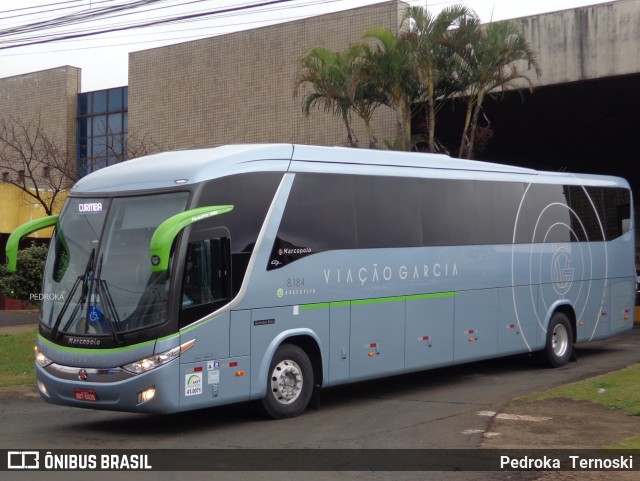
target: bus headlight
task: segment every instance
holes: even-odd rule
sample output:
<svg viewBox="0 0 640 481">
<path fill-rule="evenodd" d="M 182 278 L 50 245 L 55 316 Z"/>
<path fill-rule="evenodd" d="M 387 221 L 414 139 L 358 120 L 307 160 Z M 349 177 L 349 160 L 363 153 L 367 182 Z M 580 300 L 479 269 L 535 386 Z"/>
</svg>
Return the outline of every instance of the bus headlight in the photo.
<svg viewBox="0 0 640 481">
<path fill-rule="evenodd" d="M 44 368 L 45 367 L 51 364 L 52 364 L 53 361 L 52 361 L 38 349 L 37 345 L 35 348 L 35 359 L 38 365 L 39 365 Z"/>
<path fill-rule="evenodd" d="M 186 343 L 174 348 L 156 355 L 122 366 L 123 369 L 135 374 L 141 374 L 149 371 L 167 363 L 177 358 L 183 352 L 192 347 L 195 343 L 195 338 Z"/>
</svg>

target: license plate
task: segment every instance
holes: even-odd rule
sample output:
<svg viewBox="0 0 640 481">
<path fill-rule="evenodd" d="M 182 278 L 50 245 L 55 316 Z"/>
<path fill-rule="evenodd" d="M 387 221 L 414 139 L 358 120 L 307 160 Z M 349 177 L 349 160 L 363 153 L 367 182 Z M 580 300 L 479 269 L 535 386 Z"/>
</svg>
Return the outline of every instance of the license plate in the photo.
<svg viewBox="0 0 640 481">
<path fill-rule="evenodd" d="M 95 402 L 98 400 L 97 395 L 95 391 L 91 390 L 74 389 L 74 393 L 76 400 L 83 401 Z"/>
</svg>

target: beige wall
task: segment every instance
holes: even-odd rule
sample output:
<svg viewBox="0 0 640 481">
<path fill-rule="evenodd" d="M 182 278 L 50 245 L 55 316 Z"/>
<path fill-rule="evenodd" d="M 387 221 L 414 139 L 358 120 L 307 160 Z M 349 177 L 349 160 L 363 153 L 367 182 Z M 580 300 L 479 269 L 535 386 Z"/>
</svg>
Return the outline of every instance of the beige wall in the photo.
<svg viewBox="0 0 640 481">
<path fill-rule="evenodd" d="M 81 72 L 79 68 L 67 66 L 16 76 L 0 79 L 0 117 L 7 119 L 14 118 L 26 123 L 39 117 L 48 137 L 53 138 L 71 152 L 75 152 L 76 140 L 76 129 L 77 95 L 80 91 Z"/>
<path fill-rule="evenodd" d="M 617 0 L 617 1 L 517 19 L 523 29 L 524 34 L 533 49 L 538 54 L 543 75 L 535 82 L 538 86 L 635 73 L 640 72 L 640 57 L 637 52 L 640 41 L 640 0 Z"/>
<path fill-rule="evenodd" d="M 293 99 L 293 84 L 299 58 L 311 47 L 322 46 L 332 50 L 340 50 L 357 41 L 366 30 L 374 26 L 383 26 L 396 30 L 406 5 L 395 0 L 389 2 L 288 23 L 133 53 L 129 56 L 129 130 L 132 135 L 149 136 L 164 149 L 187 148 L 246 142 L 289 142 L 324 145 L 346 145 L 346 134 L 341 119 L 319 110 L 312 112 L 308 119 L 301 113 L 301 96 Z M 394 117 L 391 110 L 380 108 L 376 115 L 374 130 L 380 142 L 395 138 Z M 368 146 L 363 124 L 357 119 L 356 124 L 360 146 Z"/>
<path fill-rule="evenodd" d="M 58 146 L 67 152 L 67 157 L 74 159 L 76 146 L 76 129 L 77 95 L 80 91 L 81 70 L 74 67 L 67 66 L 0 79 L 0 118 L 10 124 L 17 120 L 25 125 L 40 120 L 40 127 L 48 139 L 55 141 Z M 3 183 L 0 176 L 0 233 L 8 233 L 25 221 L 44 216 L 44 209 L 32 198 L 19 189 Z M 7 170 L 0 167 L 0 175 Z M 15 172 L 9 172 L 10 177 L 15 177 Z"/>
</svg>

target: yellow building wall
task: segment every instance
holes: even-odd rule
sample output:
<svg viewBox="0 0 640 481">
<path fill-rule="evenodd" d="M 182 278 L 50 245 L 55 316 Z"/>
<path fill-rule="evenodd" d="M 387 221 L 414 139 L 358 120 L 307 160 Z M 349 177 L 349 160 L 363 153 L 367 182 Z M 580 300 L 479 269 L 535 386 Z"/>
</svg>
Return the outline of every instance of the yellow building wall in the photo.
<svg viewBox="0 0 640 481">
<path fill-rule="evenodd" d="M 41 204 L 22 190 L 12 184 L 4 183 L 0 183 L 0 233 L 10 234 L 15 228 L 31 220 L 45 217 L 46 213 Z M 53 228 L 48 228 L 33 233 L 29 236 L 35 238 L 50 238 L 52 234 Z M 57 201 L 58 211 L 66 197 L 66 193 L 62 193 L 58 203 Z"/>
</svg>

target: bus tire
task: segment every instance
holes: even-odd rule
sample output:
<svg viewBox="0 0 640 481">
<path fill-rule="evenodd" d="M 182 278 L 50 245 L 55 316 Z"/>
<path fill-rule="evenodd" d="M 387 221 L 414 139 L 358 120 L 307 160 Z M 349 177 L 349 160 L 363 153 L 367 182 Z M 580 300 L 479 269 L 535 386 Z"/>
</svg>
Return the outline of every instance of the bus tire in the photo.
<svg viewBox="0 0 640 481">
<path fill-rule="evenodd" d="M 567 315 L 561 312 L 557 312 L 552 315 L 546 334 L 546 343 L 545 347 L 539 354 L 539 358 L 544 365 L 555 368 L 563 366 L 569 362 L 572 356 L 573 350 L 573 331 L 570 320 Z"/>
<path fill-rule="evenodd" d="M 262 400 L 262 408 L 268 416 L 275 419 L 280 419 L 298 416 L 304 411 L 309 403 L 313 393 L 314 383 L 314 377 L 312 364 L 304 350 L 292 344 L 283 344 L 277 350 L 271 362 L 269 369 L 269 376 L 267 380 L 267 394 Z"/>
</svg>

